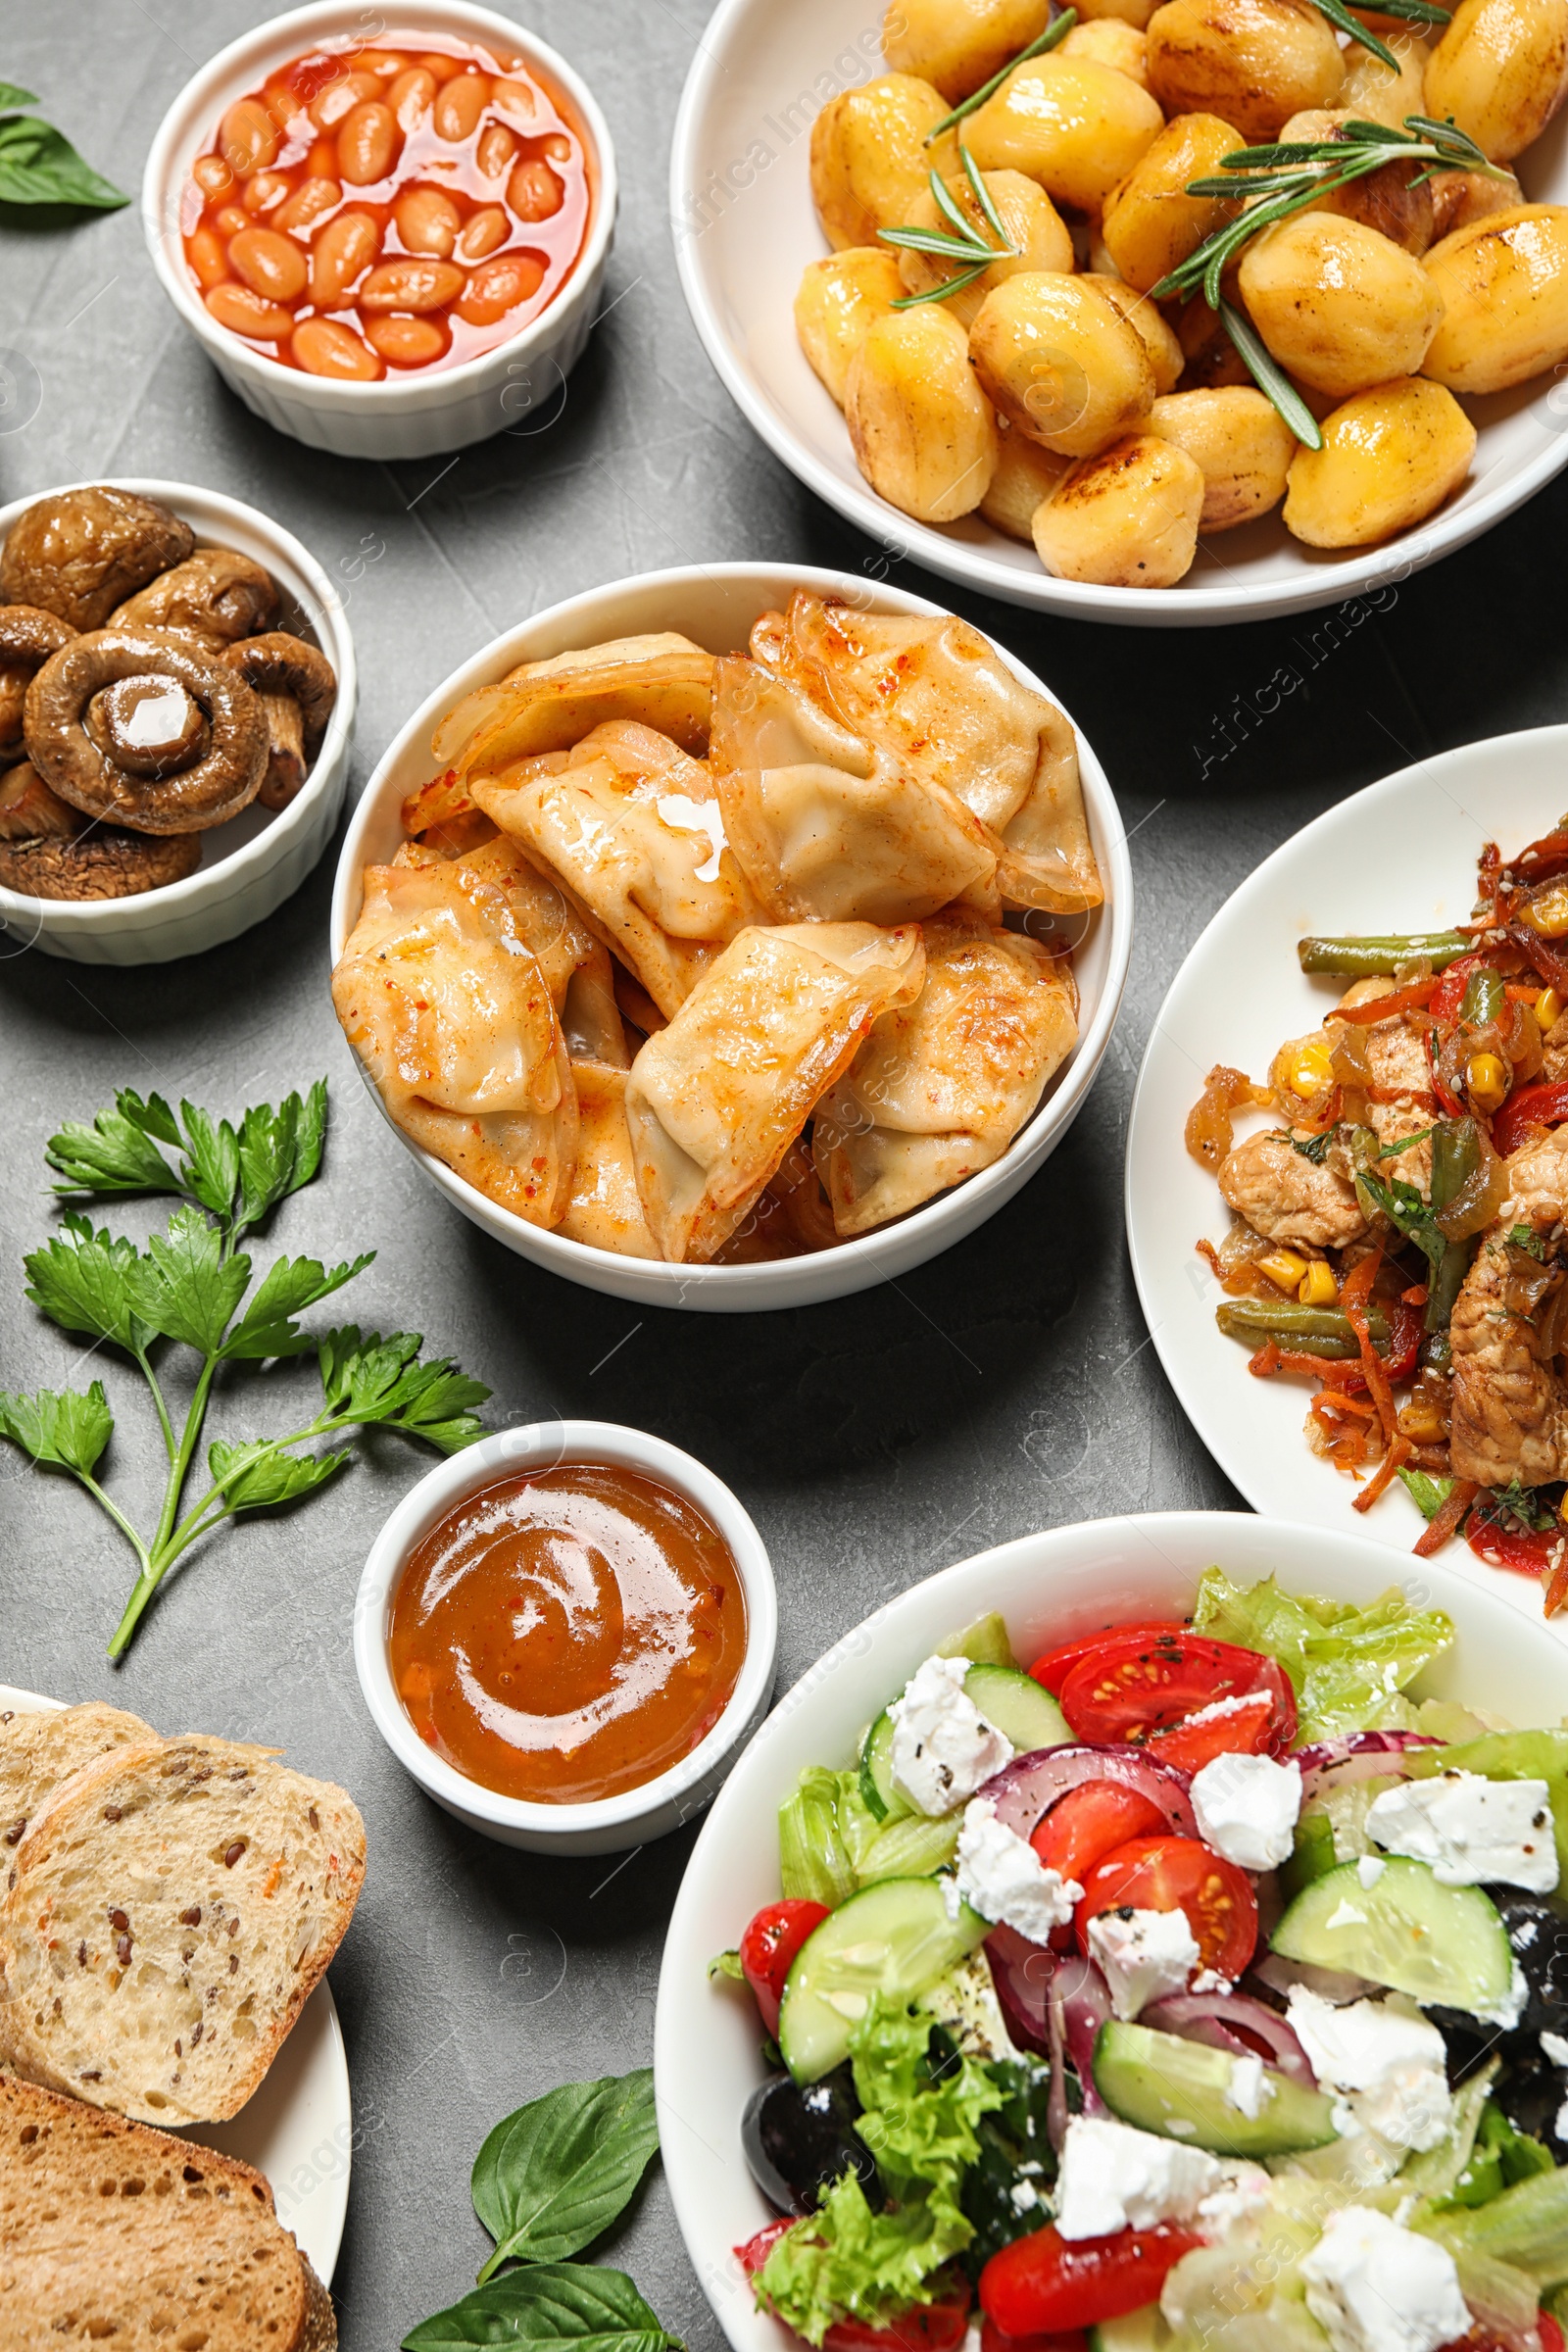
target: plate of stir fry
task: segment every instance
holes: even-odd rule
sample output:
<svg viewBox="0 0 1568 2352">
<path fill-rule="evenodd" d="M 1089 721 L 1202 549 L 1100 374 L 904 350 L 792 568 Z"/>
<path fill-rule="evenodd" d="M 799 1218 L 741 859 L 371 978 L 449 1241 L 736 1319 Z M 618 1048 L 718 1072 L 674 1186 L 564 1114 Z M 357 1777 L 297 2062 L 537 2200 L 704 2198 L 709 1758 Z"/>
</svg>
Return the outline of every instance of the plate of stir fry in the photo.
<svg viewBox="0 0 1568 2352">
<path fill-rule="evenodd" d="M 1440 1551 L 1568 1626 L 1568 729 L 1550 729 L 1467 748 L 1394 776 L 1332 810 L 1272 856 L 1218 913 L 1189 956 L 1156 1022 L 1134 1107 L 1126 1174 L 1129 1238 L 1141 1298 L 1162 1364 L 1206 1445 L 1254 1507 L 1371 1533 L 1425 1559 Z"/>
</svg>

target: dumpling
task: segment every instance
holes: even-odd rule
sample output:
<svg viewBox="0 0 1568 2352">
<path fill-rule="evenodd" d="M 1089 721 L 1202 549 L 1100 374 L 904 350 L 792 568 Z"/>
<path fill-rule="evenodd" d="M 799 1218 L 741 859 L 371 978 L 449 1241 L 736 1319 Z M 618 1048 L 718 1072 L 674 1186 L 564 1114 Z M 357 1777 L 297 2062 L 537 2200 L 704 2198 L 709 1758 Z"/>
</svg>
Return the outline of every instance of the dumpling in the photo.
<svg viewBox="0 0 1568 2352">
<path fill-rule="evenodd" d="M 739 865 L 726 845 L 710 772 L 666 737 L 639 723 L 597 727 L 570 752 L 524 760 L 493 776 L 469 775 L 472 796 L 512 841 L 556 878 L 595 934 L 628 964 L 665 1018 L 671 1016 L 721 947 L 760 912 Z"/>
<path fill-rule="evenodd" d="M 572 1066 L 579 1112 L 578 1152 L 570 1195 L 559 1230 L 564 1237 L 593 1248 L 646 1259 L 658 1259 L 661 1253 L 645 1221 L 637 1186 L 625 1107 L 626 1070 L 591 1061 L 574 1060 Z"/>
<path fill-rule="evenodd" d="M 399 1127 L 499 1204 L 536 1224 L 553 1226 L 566 1207 L 576 1152 L 578 1111 L 570 1066 L 545 973 L 522 936 L 504 890 L 453 862 L 366 867 L 362 911 L 332 977 L 333 1002 L 343 1028 Z"/>
<path fill-rule="evenodd" d="M 568 750 L 597 725 L 612 720 L 637 720 L 668 736 L 692 754 L 707 750 L 713 657 L 687 637 L 671 632 L 629 637 L 521 664 L 495 685 L 474 691 L 442 719 L 431 740 L 436 759 L 455 764 L 461 782 L 472 768 L 492 773 L 502 766 L 548 751 Z"/>
<path fill-rule="evenodd" d="M 860 1234 L 904 1214 L 999 1158 L 1034 1109 L 1077 1038 L 1077 998 L 1070 963 L 1053 956 L 1031 939 L 953 910 L 924 926 L 926 984 L 914 1004 L 885 1012 L 845 1077 L 816 1107 L 812 1151 L 841 1237 Z"/>
<path fill-rule="evenodd" d="M 406 835 L 436 858 L 459 858 L 496 838 L 498 829 L 449 772 L 431 779 L 403 801 L 400 816 Z"/>
<path fill-rule="evenodd" d="M 805 1136 L 791 1143 L 773 1176 L 748 1207 L 739 1224 L 714 1254 L 713 1263 L 740 1264 L 771 1262 L 839 1246 L 840 1238 L 835 1230 L 830 1203 L 816 1172 Z"/>
<path fill-rule="evenodd" d="M 949 789 L 834 717 L 800 684 L 740 657 L 724 657 L 715 667 L 710 756 L 728 838 L 743 869 L 774 922 L 863 921 L 886 925 L 920 919 L 993 880 L 998 860 L 983 828 Z"/>
<path fill-rule="evenodd" d="M 780 674 L 803 684 L 852 730 L 863 733 L 958 800 L 995 837 L 1002 897 L 1010 905 L 1055 912 L 1082 911 L 1102 904 L 1103 891 L 1087 827 L 1073 728 L 1053 703 L 1022 684 L 986 638 L 959 618 L 867 614 L 801 591 L 792 600 L 784 628 L 760 623 L 756 641 L 774 655 Z"/>
<path fill-rule="evenodd" d="M 638 1189 L 650 1228 L 665 1260 L 708 1260 L 734 1230 L 802 1129 L 816 1101 L 844 1071 L 879 1015 L 917 997 L 925 964 L 919 930 L 846 923 L 749 928 L 723 952 L 665 1028 L 643 1044 L 632 1065 L 625 1096 Z"/>
</svg>

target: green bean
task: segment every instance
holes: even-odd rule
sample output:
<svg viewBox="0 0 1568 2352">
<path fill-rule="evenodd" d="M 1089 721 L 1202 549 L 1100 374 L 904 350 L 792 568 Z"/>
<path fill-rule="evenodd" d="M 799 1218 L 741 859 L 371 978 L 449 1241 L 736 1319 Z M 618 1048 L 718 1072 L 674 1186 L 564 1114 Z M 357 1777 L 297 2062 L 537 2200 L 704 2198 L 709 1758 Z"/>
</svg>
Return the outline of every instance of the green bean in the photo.
<svg viewBox="0 0 1568 2352">
<path fill-rule="evenodd" d="M 1451 931 L 1425 935 L 1330 937 L 1309 935 L 1298 940 L 1298 951 L 1301 971 L 1351 977 L 1392 976 L 1400 965 L 1425 960 L 1437 970 L 1473 950 L 1474 943 L 1461 933 Z"/>
<path fill-rule="evenodd" d="M 1348 1317 L 1339 1309 L 1304 1305 L 1298 1302 L 1251 1298 L 1229 1300 L 1216 1308 L 1216 1322 L 1223 1333 L 1260 1345 L 1272 1338 L 1283 1347 L 1313 1353 L 1355 1355 L 1359 1346 Z M 1375 1342 L 1386 1342 L 1390 1336 L 1387 1319 L 1381 1306 L 1371 1305 L 1367 1315 L 1369 1333 Z"/>
<path fill-rule="evenodd" d="M 1501 1018 L 1505 1004 L 1504 986 L 1497 973 L 1489 967 L 1482 967 L 1472 972 L 1467 981 L 1460 1006 L 1460 1021 L 1479 1028 Z"/>
</svg>

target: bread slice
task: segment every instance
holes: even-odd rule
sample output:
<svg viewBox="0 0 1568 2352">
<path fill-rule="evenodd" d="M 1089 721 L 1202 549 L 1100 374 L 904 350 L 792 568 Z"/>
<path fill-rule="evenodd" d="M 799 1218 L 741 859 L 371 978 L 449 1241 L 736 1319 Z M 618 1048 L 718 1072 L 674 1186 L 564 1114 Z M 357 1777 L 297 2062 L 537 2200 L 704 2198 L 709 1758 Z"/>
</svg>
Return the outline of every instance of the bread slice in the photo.
<svg viewBox="0 0 1568 2352">
<path fill-rule="evenodd" d="M 118 2352 L 328 2352 L 337 2340 L 330 2299 L 275 2215 L 270 2187 L 260 2174 L 230 2158 L 11 2079 L 0 2079 L 0 2352 L 38 2352 L 42 2345 L 104 2339 Z"/>
<path fill-rule="evenodd" d="M 14 1850 L 49 1793 L 69 1776 L 111 1748 L 157 1739 L 151 1727 L 135 1716 L 97 1701 L 56 1710 L 0 1713 L 0 1852 Z"/>
<path fill-rule="evenodd" d="M 16 1847 L 0 1911 L 0 2043 L 19 2075 L 95 2105 L 171 2126 L 216 2121 L 234 2115 L 259 2084 L 347 1929 L 365 1873 L 365 1825 L 346 1792 L 284 1768 L 268 1750 L 193 1736 L 118 1748 L 72 1776 Z"/>
</svg>

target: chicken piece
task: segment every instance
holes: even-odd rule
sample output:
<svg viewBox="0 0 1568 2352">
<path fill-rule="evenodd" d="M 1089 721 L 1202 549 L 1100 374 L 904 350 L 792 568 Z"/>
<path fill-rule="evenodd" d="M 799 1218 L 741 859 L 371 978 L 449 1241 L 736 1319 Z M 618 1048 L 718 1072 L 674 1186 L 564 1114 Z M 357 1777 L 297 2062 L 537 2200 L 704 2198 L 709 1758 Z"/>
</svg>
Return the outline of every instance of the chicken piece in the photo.
<svg viewBox="0 0 1568 2352">
<path fill-rule="evenodd" d="M 1568 1011 L 1564 1011 L 1554 1022 L 1544 1039 L 1544 1061 L 1541 1075 L 1544 1082 L 1559 1083 L 1568 1078 Z"/>
<path fill-rule="evenodd" d="M 1454 1476 L 1497 1488 L 1516 1480 L 1528 1488 L 1568 1476 L 1568 1388 L 1556 1358 L 1545 1353 L 1536 1323 L 1505 1305 L 1504 1288 L 1510 1272 L 1506 1236 L 1520 1223 L 1531 1227 L 1556 1255 L 1568 1194 L 1568 1127 L 1525 1145 L 1506 1163 L 1509 1190 L 1496 1221 L 1487 1232 L 1455 1304 L 1451 1320 L 1452 1389 L 1450 1452 Z"/>
<path fill-rule="evenodd" d="M 1399 1016 L 1386 1023 L 1366 1027 L 1366 1058 L 1376 1088 L 1398 1092 L 1398 1101 L 1369 1102 L 1366 1117 L 1383 1148 L 1406 1136 L 1425 1136 L 1434 1120 L 1430 1102 L 1431 1075 L 1423 1040 Z M 1386 1181 L 1396 1177 L 1415 1186 L 1426 1199 L 1430 1193 L 1432 1150 L 1429 1138 L 1409 1151 L 1380 1161 L 1378 1173 Z"/>
<path fill-rule="evenodd" d="M 1313 1162 L 1295 1149 L 1287 1136 L 1274 1132 L 1253 1136 L 1229 1152 L 1217 1175 L 1225 1202 L 1264 1238 L 1284 1244 L 1302 1243 L 1325 1249 L 1341 1249 L 1363 1236 L 1367 1228 L 1352 1185 L 1328 1167 Z"/>
</svg>

